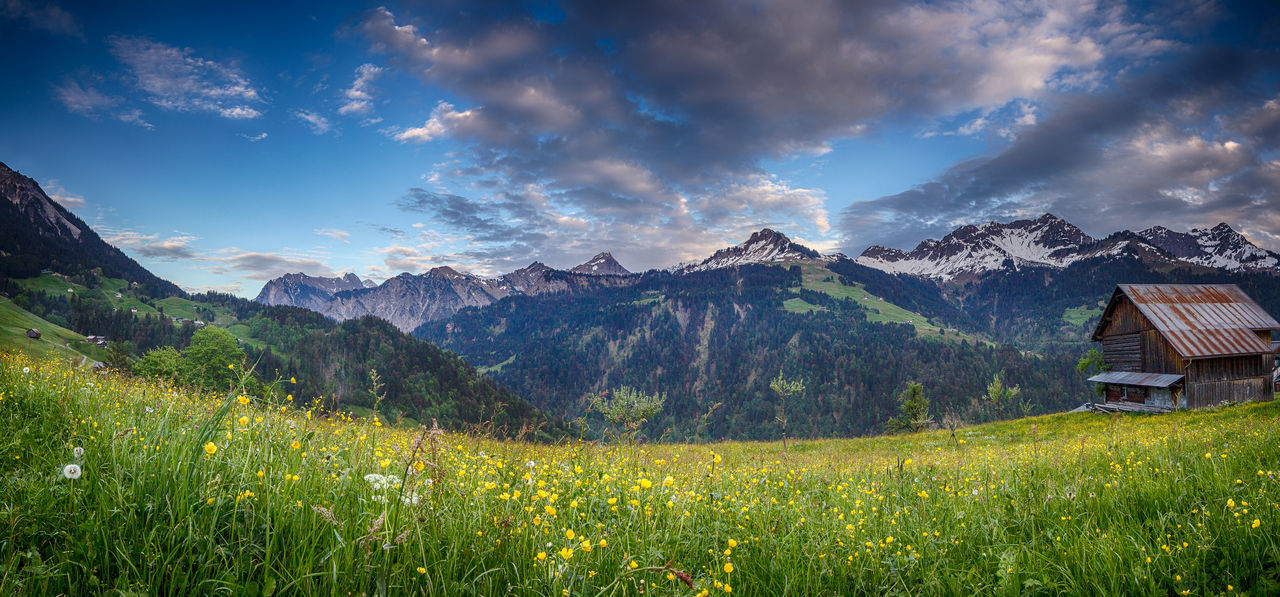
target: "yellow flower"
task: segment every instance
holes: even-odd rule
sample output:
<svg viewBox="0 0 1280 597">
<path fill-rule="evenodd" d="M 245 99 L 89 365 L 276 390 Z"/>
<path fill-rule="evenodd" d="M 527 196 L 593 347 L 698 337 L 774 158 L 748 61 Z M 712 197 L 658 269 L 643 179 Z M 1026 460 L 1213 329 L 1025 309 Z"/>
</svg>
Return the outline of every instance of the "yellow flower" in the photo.
<svg viewBox="0 0 1280 597">
<path fill-rule="evenodd" d="M 574 531 L 570 529 L 565 531 L 566 538 L 570 540 L 574 539 L 576 535 Z"/>
<path fill-rule="evenodd" d="M 724 572 L 727 573 L 732 573 L 734 570 L 732 563 L 726 562 L 723 567 Z"/>
<path fill-rule="evenodd" d="M 629 564 L 630 569 L 634 569 L 638 568 L 638 564 L 636 561 L 632 560 Z"/>
<path fill-rule="evenodd" d="M 259 470 L 256 474 L 257 478 L 259 478 L 260 479 L 264 477 L 265 473 L 263 470 Z"/>
<path fill-rule="evenodd" d="M 390 464 L 390 459 L 382 459 L 379 463 L 381 468 L 387 468 Z"/>
<path fill-rule="evenodd" d="M 717 464 L 721 463 L 722 459 L 721 455 L 717 453 L 712 453 L 714 454 L 713 458 L 713 462 Z"/>
<path fill-rule="evenodd" d="M 291 382 L 289 383 L 296 383 L 296 379 L 293 377 L 291 377 L 289 381 Z M 425 570 L 421 568 L 418 569 L 424 572 L 425 572 Z"/>
<path fill-rule="evenodd" d="M 732 588 L 728 583 L 724 584 L 723 589 L 725 593 L 732 593 Z"/>
<path fill-rule="evenodd" d="M 246 416 L 242 416 L 238 419 L 238 423 L 242 426 L 248 426 L 250 421 L 250 419 Z"/>
<path fill-rule="evenodd" d="M 537 557 L 537 560 L 542 561 L 546 559 L 547 555 L 545 552 L 539 552 L 536 557 Z"/>
<path fill-rule="evenodd" d="M 894 542 L 894 537 L 890 536 L 889 536 L 885 538 L 885 543 L 890 544 Z"/>
<path fill-rule="evenodd" d="M 1228 499 L 1227 504 L 1228 508 L 1233 508 L 1235 507 L 1235 503 L 1233 499 Z"/>
<path fill-rule="evenodd" d="M 213 442 L 209 442 L 204 445 L 204 450 L 206 454 L 213 455 L 217 450 L 217 446 Z"/>
<path fill-rule="evenodd" d="M 245 395 L 240 395 L 237 399 L 238 403 L 242 405 L 247 405 L 250 401 L 250 399 Z"/>
<path fill-rule="evenodd" d="M 553 517 L 556 513 L 556 509 L 552 506 L 548 505 L 544 507 L 544 512 L 548 515 Z"/>
<path fill-rule="evenodd" d="M 558 555 L 563 559 L 566 560 L 572 559 L 574 552 L 573 550 L 567 547 L 565 547 L 560 550 Z"/>
<path fill-rule="evenodd" d="M 232 364 L 228 364 L 227 367 L 230 370 L 234 370 L 234 365 Z"/>
<path fill-rule="evenodd" d="M 296 450 L 300 449 L 301 445 L 299 441 L 295 440 L 291 443 L 291 449 Z"/>
<path fill-rule="evenodd" d="M 652 487 L 652 483 L 649 479 L 645 478 L 639 479 L 639 484 L 643 489 L 648 489 Z"/>
<path fill-rule="evenodd" d="M 1251 527 L 1254 528 L 1258 528 L 1260 525 L 1260 519 L 1256 519 L 1252 522 Z"/>
<path fill-rule="evenodd" d="M 601 539 L 598 543 L 599 547 L 604 548 L 607 546 L 607 542 L 605 539 Z"/>
<path fill-rule="evenodd" d="M 425 574 L 427 571 L 425 567 L 420 566 L 416 568 L 416 570 L 421 576 L 421 574 Z"/>
<path fill-rule="evenodd" d="M 736 540 L 732 538 L 728 540 L 728 546 L 731 548 L 736 548 L 738 544 Z"/>
<path fill-rule="evenodd" d="M 672 476 L 668 476 L 664 479 L 663 484 L 666 487 L 670 487 L 675 484 L 673 483 L 675 482 L 673 477 Z"/>
</svg>

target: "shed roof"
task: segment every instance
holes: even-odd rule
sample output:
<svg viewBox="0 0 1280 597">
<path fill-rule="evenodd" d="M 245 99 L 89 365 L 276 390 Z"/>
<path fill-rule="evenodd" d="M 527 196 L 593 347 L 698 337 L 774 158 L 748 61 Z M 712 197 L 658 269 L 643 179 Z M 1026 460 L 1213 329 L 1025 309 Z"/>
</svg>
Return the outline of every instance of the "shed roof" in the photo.
<svg viewBox="0 0 1280 597">
<path fill-rule="evenodd" d="M 1139 386 L 1165 388 L 1183 380 L 1184 375 L 1136 372 L 1118 372 L 1110 371 L 1098 374 L 1088 379 L 1089 382 L 1106 383 L 1120 385 Z"/>
<path fill-rule="evenodd" d="M 1221 356 L 1269 353 L 1273 349 L 1257 335 L 1258 331 L 1280 329 L 1280 324 L 1234 284 L 1154 285 L 1123 285 L 1118 285 L 1093 335 L 1094 341 L 1098 340 L 1121 295 L 1127 297 L 1184 358 L 1192 359 Z"/>
</svg>

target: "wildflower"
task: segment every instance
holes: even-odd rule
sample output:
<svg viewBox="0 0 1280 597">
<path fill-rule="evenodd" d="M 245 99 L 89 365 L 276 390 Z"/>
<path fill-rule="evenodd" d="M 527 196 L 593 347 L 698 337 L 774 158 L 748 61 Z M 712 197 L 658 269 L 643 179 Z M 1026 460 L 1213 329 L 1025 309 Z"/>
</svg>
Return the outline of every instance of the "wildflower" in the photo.
<svg viewBox="0 0 1280 597">
<path fill-rule="evenodd" d="M 571 548 L 565 547 L 560 550 L 558 555 L 564 560 L 568 560 L 572 559 L 574 552 Z"/>
<path fill-rule="evenodd" d="M 73 447 L 73 456 L 77 459 L 83 458 L 84 453 L 84 449 L 79 446 Z"/>
<path fill-rule="evenodd" d="M 242 405 L 246 405 L 249 404 L 250 400 L 246 395 L 241 395 L 237 397 L 237 402 Z"/>
<path fill-rule="evenodd" d="M 546 552 L 538 552 L 537 556 L 537 560 L 541 561 L 545 560 L 547 556 Z"/>
<path fill-rule="evenodd" d="M 1251 528 L 1258 528 L 1260 525 L 1260 519 L 1256 519 L 1251 523 Z"/>
<path fill-rule="evenodd" d="M 82 471 L 81 466 L 74 464 L 66 464 L 62 470 L 64 477 L 70 480 L 74 480 L 80 478 Z"/>
<path fill-rule="evenodd" d="M 416 568 L 416 571 L 421 575 L 426 573 L 427 571 L 425 567 L 420 566 Z M 291 381 L 292 383 L 292 378 Z"/>
<path fill-rule="evenodd" d="M 630 569 L 634 569 L 638 568 L 638 564 L 636 561 L 632 560 L 629 564 Z"/>
<path fill-rule="evenodd" d="M 1228 508 L 1233 508 L 1235 507 L 1235 503 L 1233 499 L 1228 499 L 1227 504 Z"/>
<path fill-rule="evenodd" d="M 29 373 L 30 371 L 29 367 L 23 367 L 22 372 L 25 374 Z"/>
<path fill-rule="evenodd" d="M 247 426 L 249 425 L 250 419 L 246 416 L 241 416 L 238 420 L 238 422 L 242 427 Z"/>
<path fill-rule="evenodd" d="M 291 377 L 289 381 L 292 384 L 296 383 L 296 379 L 293 377 Z M 424 570 L 420 568 L 420 570 L 423 570 L 424 573 L 426 571 Z"/>
<path fill-rule="evenodd" d="M 604 548 L 607 546 L 607 542 L 605 539 L 601 539 L 598 543 L 599 547 Z"/>
<path fill-rule="evenodd" d="M 672 476 L 668 476 L 664 479 L 663 483 L 664 487 L 670 487 L 675 484 L 673 483 L 675 482 L 673 477 Z"/>
<path fill-rule="evenodd" d="M 731 548 L 736 548 L 738 544 L 736 540 L 731 538 L 732 539 L 729 539 L 727 545 Z"/>
<path fill-rule="evenodd" d="M 573 540 L 574 539 L 576 535 L 574 531 L 570 529 L 565 531 L 566 538 L 569 540 Z"/>
<path fill-rule="evenodd" d="M 213 442 L 209 442 L 204 445 L 204 450 L 206 454 L 211 455 L 215 454 L 218 448 Z"/>
<path fill-rule="evenodd" d="M 652 483 L 649 479 L 645 478 L 639 479 L 639 484 L 643 489 L 648 489 L 652 487 Z"/>
<path fill-rule="evenodd" d="M 726 574 L 734 572 L 734 568 L 731 562 L 726 562 L 723 567 L 723 569 Z"/>
<path fill-rule="evenodd" d="M 230 370 L 234 370 L 234 364 L 228 364 L 227 367 Z"/>
</svg>

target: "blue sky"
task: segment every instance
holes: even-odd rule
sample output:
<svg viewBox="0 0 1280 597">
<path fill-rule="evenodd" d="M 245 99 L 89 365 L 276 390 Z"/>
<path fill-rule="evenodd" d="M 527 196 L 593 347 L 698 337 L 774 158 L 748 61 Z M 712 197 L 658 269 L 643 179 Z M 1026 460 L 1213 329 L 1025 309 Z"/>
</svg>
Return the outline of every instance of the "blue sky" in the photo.
<svg viewBox="0 0 1280 597">
<path fill-rule="evenodd" d="M 907 248 L 963 224 L 1056 213 L 1095 235 L 1159 224 L 1181 230 L 1226 221 L 1261 246 L 1280 250 L 1280 68 L 1276 11 L 1266 2 L 1093 3 L 1076 1 L 840 2 L 800 0 L 612 3 L 585 2 L 277 3 L 128 3 L 123 6 L 0 0 L 0 82 L 0 160 L 28 176 L 145 266 L 189 289 L 219 289 L 252 297 L 269 278 L 295 270 L 323 276 L 349 272 L 376 279 L 447 265 L 481 274 L 499 274 L 538 260 L 566 269 L 606 249 L 634 271 L 705 256 L 768 225 L 821 250 L 856 254 L 871 243 Z"/>
</svg>

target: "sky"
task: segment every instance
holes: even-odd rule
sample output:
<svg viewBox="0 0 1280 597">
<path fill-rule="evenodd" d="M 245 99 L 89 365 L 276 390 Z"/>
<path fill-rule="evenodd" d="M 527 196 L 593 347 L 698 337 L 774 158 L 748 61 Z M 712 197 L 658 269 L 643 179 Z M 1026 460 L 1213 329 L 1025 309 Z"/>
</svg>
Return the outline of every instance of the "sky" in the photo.
<svg viewBox="0 0 1280 597">
<path fill-rule="evenodd" d="M 153 272 L 190 290 L 215 290 L 253 297 L 265 281 L 289 271 L 330 276 L 349 272 L 376 280 L 444 265 L 485 276 L 506 273 L 536 260 L 565 269 L 607 250 L 633 272 L 699 259 L 768 226 L 820 251 L 856 255 L 872 243 L 906 249 L 962 225 L 1056 214 L 1095 236 L 1158 225 L 1181 230 L 1227 222 L 1259 246 L 1280 251 L 1280 10 L 1272 2 L 1186 1 L 1137 3 L 1070 0 L 911 2 L 863 0 L 464 2 L 61 2 L 0 0 L 0 161 L 33 178 L 52 196 Z"/>
</svg>

